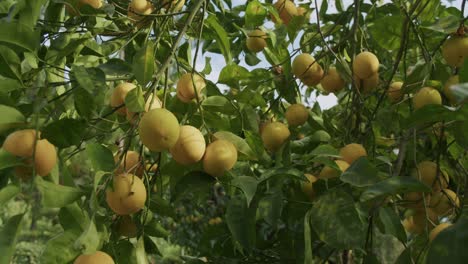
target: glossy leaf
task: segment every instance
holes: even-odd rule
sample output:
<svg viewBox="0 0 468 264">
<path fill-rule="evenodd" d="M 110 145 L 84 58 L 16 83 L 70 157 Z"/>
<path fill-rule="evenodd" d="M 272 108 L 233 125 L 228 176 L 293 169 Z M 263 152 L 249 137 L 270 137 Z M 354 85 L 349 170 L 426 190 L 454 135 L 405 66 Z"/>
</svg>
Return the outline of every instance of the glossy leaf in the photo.
<svg viewBox="0 0 468 264">
<path fill-rule="evenodd" d="M 248 176 L 238 176 L 232 180 L 231 184 L 236 187 L 242 190 L 245 195 L 247 204 L 247 206 L 249 206 L 256 192 L 259 181 L 256 178 Z"/>
<path fill-rule="evenodd" d="M 141 88 L 142 87 L 137 86 L 137 88 L 132 90 L 128 92 L 127 96 L 125 98 L 125 105 L 129 111 L 136 113 L 139 112 L 143 112 L 145 109 L 145 102 L 143 92 Z"/>
<path fill-rule="evenodd" d="M 2 148 L 0 150 L 0 169 L 3 169 L 12 167 L 23 164 L 21 160 L 17 157 L 14 156 Z"/>
<path fill-rule="evenodd" d="M 468 221 L 465 219 L 461 219 L 452 226 L 447 228 L 438 235 L 432 242 L 429 249 L 428 254 L 426 259 L 428 264 L 443 263 L 460 264 L 465 263 L 468 258 L 468 252 L 465 246 L 468 242 Z"/>
</svg>

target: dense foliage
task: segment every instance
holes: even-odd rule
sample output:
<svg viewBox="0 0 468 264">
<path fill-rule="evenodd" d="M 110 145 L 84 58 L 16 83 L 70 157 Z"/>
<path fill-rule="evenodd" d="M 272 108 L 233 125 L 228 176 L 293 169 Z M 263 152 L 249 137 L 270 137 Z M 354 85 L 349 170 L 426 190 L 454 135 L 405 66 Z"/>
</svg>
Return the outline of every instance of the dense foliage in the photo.
<svg viewBox="0 0 468 264">
<path fill-rule="evenodd" d="M 111 257 L 115 263 L 359 263 L 464 263 L 468 257 L 468 212 L 467 205 L 468 133 L 468 39 L 465 35 L 464 0 L 458 7 L 449 7 L 437 0 L 354 1 L 347 6 L 340 0 L 299 2 L 259 0 L 238 3 L 230 0 L 151 1 L 139 0 L 5 0 L 0 2 L 0 140 L 3 146 L 0 150 L 0 263 L 85 263 L 90 254 L 105 264 Z M 324 111 L 316 100 L 317 96 L 335 93 L 339 103 Z M 223 57 L 226 67 L 211 62 Z M 206 76 L 219 71 L 215 79 Z"/>
</svg>

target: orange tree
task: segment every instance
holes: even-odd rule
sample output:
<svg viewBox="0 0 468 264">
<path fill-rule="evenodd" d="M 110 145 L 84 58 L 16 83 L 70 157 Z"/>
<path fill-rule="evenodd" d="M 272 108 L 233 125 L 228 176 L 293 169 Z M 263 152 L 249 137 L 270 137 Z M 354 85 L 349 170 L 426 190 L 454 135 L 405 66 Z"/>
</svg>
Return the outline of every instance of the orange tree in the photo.
<svg viewBox="0 0 468 264">
<path fill-rule="evenodd" d="M 254 0 L 233 5 L 232 1 L 178 0 L 151 1 L 139 0 L 8 0 L 0 2 L 0 121 L 2 148 L 0 152 L 0 206 L 21 200 L 26 204 L 17 214 L 2 220 L 0 235 L 0 264 L 15 260 L 15 248 L 27 230 L 38 230 L 37 220 L 47 210 L 48 219 L 55 224 L 53 236 L 42 245 L 39 263 L 295 263 L 336 262 L 461 263 L 467 259 L 468 223 L 464 194 L 467 188 L 468 108 L 468 39 L 465 35 L 464 0 L 456 7 L 448 7 L 437 0 L 394 1 L 387 3 L 356 0 L 346 7 L 341 0 L 299 3 L 283 0 L 276 2 Z M 334 93 L 339 104 L 324 111 L 311 96 Z M 225 67 L 210 62 L 211 57 L 225 58 Z M 215 68 L 220 76 L 206 78 Z"/>
</svg>

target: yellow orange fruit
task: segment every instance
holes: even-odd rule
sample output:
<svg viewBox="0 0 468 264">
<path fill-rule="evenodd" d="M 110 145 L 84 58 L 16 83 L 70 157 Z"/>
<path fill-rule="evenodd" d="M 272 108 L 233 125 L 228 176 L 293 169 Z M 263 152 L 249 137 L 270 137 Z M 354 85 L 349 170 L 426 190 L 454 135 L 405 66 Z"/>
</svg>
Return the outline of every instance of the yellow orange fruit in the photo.
<svg viewBox="0 0 468 264">
<path fill-rule="evenodd" d="M 368 79 L 372 76 L 378 73 L 379 65 L 379 61 L 376 55 L 370 52 L 366 51 L 367 52 L 362 52 L 357 55 L 354 59 L 353 64 L 353 73 L 361 79 Z"/>
<path fill-rule="evenodd" d="M 218 177 L 223 175 L 225 171 L 231 170 L 237 161 L 237 150 L 235 146 L 230 142 L 226 140 L 219 139 L 209 144 L 206 148 L 205 154 L 203 158 L 203 168 L 205 172 L 215 177 Z"/>
<path fill-rule="evenodd" d="M 339 152 L 341 159 L 345 161 L 350 165 L 356 160 L 360 157 L 367 156 L 367 152 L 364 147 L 360 144 L 355 143 L 351 143 L 341 148 Z"/>
<path fill-rule="evenodd" d="M 191 73 L 186 73 L 182 75 L 177 83 L 177 97 L 183 102 L 187 103 L 196 98 L 196 95 L 198 95 L 198 98 L 201 99 L 201 94 L 202 90 L 207 86 L 204 80 L 200 75 L 196 74 L 192 75 Z"/>
<path fill-rule="evenodd" d="M 402 82 L 396 81 L 398 82 L 392 82 L 389 87 L 387 91 L 387 97 L 388 97 L 390 101 L 394 103 L 399 101 L 402 99 L 403 95 L 402 89 L 401 89 L 403 85 L 403 82 Z"/>
<path fill-rule="evenodd" d="M 2 146 L 4 150 L 10 153 L 15 156 L 24 157 L 31 157 L 33 153 L 34 143 L 36 140 L 36 130 L 32 129 L 23 129 L 25 130 L 20 130 L 13 132 L 7 136 Z"/>
<path fill-rule="evenodd" d="M 405 202 L 403 206 L 407 208 L 411 208 L 418 209 L 426 207 L 424 206 L 429 206 L 430 201 L 431 197 L 430 194 L 426 194 L 421 192 L 408 192 L 403 195 L 403 199 Z"/>
<path fill-rule="evenodd" d="M 144 168 L 143 163 L 138 152 L 129 150 L 131 151 L 126 152 L 119 164 L 119 158 L 120 160 L 122 154 L 114 155 L 114 159 L 117 165 L 118 162 L 118 166 L 115 172 L 115 174 L 119 174 L 126 173 L 134 174 L 140 177 L 143 175 Z"/>
<path fill-rule="evenodd" d="M 275 152 L 280 149 L 280 148 L 288 139 L 290 135 L 290 132 L 287 126 L 280 122 L 271 122 L 265 126 L 261 135 L 262 140 L 265 148 L 269 151 L 271 152 Z"/>
<path fill-rule="evenodd" d="M 306 194 L 309 198 L 313 198 L 314 196 L 314 194 L 313 183 L 317 181 L 319 179 L 314 176 L 314 175 L 306 173 L 305 175 L 308 180 L 308 181 L 301 182 L 301 188 L 304 194 Z"/>
<path fill-rule="evenodd" d="M 455 85 L 459 83 L 459 75 L 454 75 L 450 77 L 449 78 L 446 82 L 443 88 L 443 92 L 445 96 L 449 99 L 450 103 L 454 104 L 456 103 L 456 99 L 451 89 L 449 88 L 453 85 Z"/>
<path fill-rule="evenodd" d="M 439 192 L 433 194 L 431 198 L 430 206 L 438 216 L 444 216 L 450 213 L 452 209 L 461 207 L 460 206 L 460 201 L 456 193 L 449 189 L 444 189 Z"/>
<path fill-rule="evenodd" d="M 85 4 L 89 5 L 94 8 L 97 9 L 101 8 L 102 6 L 103 5 L 101 0 L 80 0 L 81 5 L 82 4 Z"/>
<path fill-rule="evenodd" d="M 179 138 L 180 128 L 177 118 L 169 111 L 165 109 L 161 108 L 157 108 L 149 111 L 142 117 L 139 126 L 139 133 L 141 141 L 146 147 L 152 151 L 158 152 L 160 151 L 167 150 L 174 146 L 178 139 Z"/>
<path fill-rule="evenodd" d="M 281 20 L 284 24 L 288 25 L 293 16 L 297 16 L 298 15 L 298 11 L 296 6 L 292 1 L 288 0 L 278 0 L 273 6 L 275 7 Z M 275 18 L 272 17 L 272 21 L 276 23 Z"/>
<path fill-rule="evenodd" d="M 150 14 L 154 11 L 154 7 L 152 3 L 150 1 L 142 0 L 133 0 L 129 3 L 127 15 L 132 23 L 136 24 L 138 29 L 139 28 L 143 27 L 149 24 L 144 21 L 142 21 L 145 17 L 145 15 L 149 15 Z"/>
<path fill-rule="evenodd" d="M 447 64 L 453 67 L 460 67 L 463 65 L 464 61 L 468 56 L 468 37 L 460 37 L 456 36 L 450 38 L 446 40 L 442 47 L 442 54 Z"/>
<path fill-rule="evenodd" d="M 430 105 L 435 104 L 441 105 L 442 103 L 442 99 L 440 94 L 439 91 L 431 87 L 424 87 L 418 91 L 413 97 L 412 102 L 413 102 L 413 106 L 416 110 L 426 105 Z"/>
<path fill-rule="evenodd" d="M 311 67 L 308 71 L 305 72 L 300 80 L 306 85 L 309 86 L 315 86 L 320 83 L 321 79 L 323 78 L 324 72 L 322 68 L 319 64 L 315 64 L 317 65 L 315 67 Z"/>
<path fill-rule="evenodd" d="M 320 83 L 323 89 L 328 93 L 335 93 L 340 91 L 344 88 L 345 84 L 345 81 L 343 80 L 338 72 L 335 67 L 330 67 L 327 73 L 321 80 Z"/>
<path fill-rule="evenodd" d="M 440 181 L 438 185 L 437 183 L 436 185 L 437 172 L 437 165 L 435 162 L 429 161 L 423 161 L 418 163 L 415 170 L 413 171 L 412 176 L 418 179 L 425 184 L 430 187 L 434 189 L 440 188 Z M 441 179 L 442 183 L 444 181 L 449 181 L 445 179 Z M 439 173 L 441 177 L 444 174 L 440 173 Z"/>
<path fill-rule="evenodd" d="M 295 76 L 301 80 L 305 78 L 309 79 L 313 77 L 310 76 L 320 75 L 318 74 L 321 70 L 323 76 L 323 71 L 321 67 L 318 63 L 313 56 L 307 53 L 303 53 L 295 57 L 292 63 L 292 71 Z"/>
<path fill-rule="evenodd" d="M 309 112 L 306 107 L 302 104 L 291 104 L 287 109 L 285 115 L 287 121 L 289 125 L 294 126 L 299 126 L 305 124 L 309 116 Z"/>
<path fill-rule="evenodd" d="M 197 128 L 188 125 L 180 126 L 180 134 L 178 139 L 176 143 L 170 150 L 172 157 L 179 163 L 184 165 L 188 165 L 193 164 L 201 160 L 205 152 L 206 147 L 206 143 L 202 133 Z"/>
<path fill-rule="evenodd" d="M 113 188 L 106 191 L 106 201 L 109 206 L 116 214 L 121 215 L 127 215 L 132 214 L 137 212 L 143 208 L 145 204 L 147 195 L 145 186 L 142 180 L 135 175 L 131 174 L 121 174 L 113 176 Z"/>
<path fill-rule="evenodd" d="M 91 254 L 83 254 L 79 256 L 75 259 L 74 264 L 112 264 L 116 263 L 111 259 L 113 258 L 106 253 L 101 251 L 96 251 L 95 253 Z"/>
<path fill-rule="evenodd" d="M 145 106 L 145 112 L 147 112 L 150 110 L 158 108 L 162 108 L 162 103 L 159 98 L 155 95 L 152 94 L 147 100 Z M 127 109 L 126 116 L 128 122 L 134 125 L 137 120 L 139 114 L 132 112 Z"/>
<path fill-rule="evenodd" d="M 129 91 L 136 88 L 136 87 L 137 86 L 132 83 L 119 83 L 115 88 L 112 93 L 110 101 L 110 106 L 116 108 L 114 107 L 118 107 L 125 104 L 125 99 Z M 124 106 L 119 108 L 116 112 L 117 114 L 124 115 L 126 114 L 126 106 L 125 108 Z"/>
<path fill-rule="evenodd" d="M 355 75 L 354 78 L 355 84 L 357 89 L 358 89 L 363 93 L 369 93 L 376 89 L 378 87 L 379 83 L 379 75 L 380 74 L 376 73 L 367 78 L 368 79 L 361 79 Z"/>
<path fill-rule="evenodd" d="M 167 10 L 169 10 L 173 12 L 179 12 L 183 7 L 185 3 L 185 0 L 163 0 L 163 7 Z"/>
<path fill-rule="evenodd" d="M 349 164 L 345 161 L 341 160 L 336 160 L 335 162 L 338 167 L 339 167 L 339 171 L 334 168 L 328 166 L 324 166 L 324 167 L 321 171 L 318 177 L 321 179 L 328 179 L 332 178 L 339 177 L 341 173 L 345 171 L 349 168 Z"/>
<path fill-rule="evenodd" d="M 451 223 L 447 222 L 437 225 L 429 234 L 429 239 L 431 243 L 439 234 L 440 233 L 444 230 L 452 225 Z"/>
<path fill-rule="evenodd" d="M 259 29 L 255 29 L 248 34 L 248 37 L 246 41 L 246 45 L 248 50 L 254 52 L 259 52 L 263 50 L 267 45 L 266 39 L 267 37 L 266 33 Z"/>
<path fill-rule="evenodd" d="M 36 145 L 36 149 L 34 159 L 35 169 L 37 174 L 41 176 L 45 176 L 50 173 L 57 163 L 57 154 L 55 146 L 45 139 L 37 141 Z"/>
</svg>

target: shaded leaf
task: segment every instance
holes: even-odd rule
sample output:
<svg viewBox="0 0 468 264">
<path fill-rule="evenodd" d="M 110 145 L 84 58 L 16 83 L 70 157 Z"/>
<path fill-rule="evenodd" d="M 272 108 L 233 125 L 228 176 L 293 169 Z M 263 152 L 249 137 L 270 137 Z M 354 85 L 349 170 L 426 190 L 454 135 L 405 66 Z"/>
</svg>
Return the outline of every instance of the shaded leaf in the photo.
<svg viewBox="0 0 468 264">
<path fill-rule="evenodd" d="M 21 190 L 18 186 L 13 184 L 10 184 L 0 189 L 0 206 L 2 206 L 7 202 L 16 196 Z"/>
<path fill-rule="evenodd" d="M 307 181 L 307 179 L 302 171 L 298 170 L 294 168 L 286 167 L 282 168 L 273 168 L 268 170 L 260 176 L 260 181 L 264 181 L 269 179 L 273 177 L 283 176 L 290 177 L 300 180 L 305 181 Z"/>
<path fill-rule="evenodd" d="M 390 234 L 394 236 L 403 243 L 407 243 L 407 238 L 405 230 L 401 223 L 399 216 L 392 209 L 388 207 L 383 207 L 379 209 L 379 218 L 383 225 L 383 230 L 380 231 L 385 234 Z"/>
<path fill-rule="evenodd" d="M 0 170 L 3 169 L 12 167 L 23 164 L 21 160 L 18 157 L 14 156 L 2 148 L 0 150 Z"/>
<path fill-rule="evenodd" d="M 16 22 L 8 22 L 5 20 L 0 21 L 0 43 L 2 42 L 10 44 L 18 47 L 24 49 L 31 51 L 35 51 L 39 47 L 40 39 L 40 32 L 34 30 L 26 25 Z"/>
<path fill-rule="evenodd" d="M 41 194 L 41 202 L 44 207 L 56 208 L 60 208 L 72 203 L 78 199 L 83 195 L 83 192 L 79 189 L 67 186 L 59 185 L 44 180 L 40 177 L 36 177 L 35 182 L 39 191 Z"/>
<path fill-rule="evenodd" d="M 101 240 L 95 224 L 93 220 L 90 221 L 89 220 L 87 226 L 75 242 L 74 247 L 79 249 L 81 250 L 83 254 L 90 254 L 94 252 L 100 248 Z"/>
<path fill-rule="evenodd" d="M 333 247 L 340 249 L 352 249 L 361 248 L 364 246 L 366 230 L 366 226 L 360 218 L 355 204 L 352 197 L 350 195 L 339 189 L 333 189 L 323 195 L 314 203 L 312 213 L 310 219 L 313 228 L 316 232 L 321 240 Z"/>
<path fill-rule="evenodd" d="M 80 143 L 83 138 L 86 131 L 86 122 L 83 120 L 69 118 L 65 118 L 48 124 L 43 130 L 41 136 L 46 139 L 57 147 L 61 148 L 65 148 L 71 146 L 80 144 Z"/>
<path fill-rule="evenodd" d="M 330 145 L 329 145 L 323 144 L 325 145 L 321 145 L 316 148 L 310 153 L 311 155 L 324 156 L 331 157 L 335 157 L 339 158 L 340 157 L 339 152 L 337 149 Z"/>
<path fill-rule="evenodd" d="M 468 251 L 466 250 L 466 246 L 468 243 L 468 221 L 466 218 L 462 218 L 452 226 L 447 228 L 437 235 L 435 239 L 431 243 L 426 259 L 428 264 L 442 263 L 459 264 L 465 263 L 468 258 Z"/>
<path fill-rule="evenodd" d="M 236 109 L 234 107 L 231 103 L 226 97 L 222 96 L 209 96 L 209 97 L 204 100 L 203 100 L 202 104 L 204 109 L 208 111 L 215 112 L 219 112 L 225 114 L 231 115 L 237 113 Z"/>
<path fill-rule="evenodd" d="M 360 200 L 365 201 L 371 200 L 379 197 L 401 193 L 414 192 L 429 192 L 430 188 L 417 179 L 413 177 L 401 176 L 394 176 L 396 177 L 391 177 L 368 187 L 361 195 Z"/>
<path fill-rule="evenodd" d="M 226 63 L 230 63 L 232 60 L 231 49 L 230 44 L 230 40 L 226 31 L 223 26 L 222 27 L 215 15 L 212 14 L 211 13 L 205 21 L 205 25 L 210 29 L 215 32 L 215 35 L 216 41 L 225 59 Z"/>
<path fill-rule="evenodd" d="M 363 187 L 371 185 L 381 180 L 379 177 L 377 168 L 365 157 L 360 157 L 359 159 L 352 163 L 346 171 L 341 174 L 340 178 L 342 181 L 358 187 Z"/>
<path fill-rule="evenodd" d="M 47 241 L 45 248 L 40 258 L 40 263 L 56 264 L 60 264 L 69 263 L 75 259 L 81 252 L 76 248 L 72 246 L 76 240 L 79 236 L 79 231 L 74 229 L 69 230 L 65 230 L 65 232 Z"/>
<path fill-rule="evenodd" d="M 113 155 L 111 151 L 106 147 L 100 144 L 96 143 L 91 143 L 86 146 L 86 153 L 91 162 L 92 165 L 95 171 L 100 171 L 109 172 L 113 171 L 115 167 L 115 163 Z"/>
<path fill-rule="evenodd" d="M 20 232 L 21 223 L 24 215 L 23 214 L 19 214 L 14 216 L 7 220 L 0 232 L 0 263 L 12 263 L 11 259 L 14 255 L 18 236 Z"/>
<path fill-rule="evenodd" d="M 203 197 L 211 193 L 211 189 L 214 183 L 215 183 L 215 179 L 211 176 L 203 172 L 198 171 L 194 171 L 186 174 L 178 181 L 174 188 L 173 200 L 177 200 L 188 193 L 192 194 L 198 199 L 203 199 Z"/>
<path fill-rule="evenodd" d="M 266 10 L 261 3 L 257 0 L 253 0 L 253 1 L 248 2 L 247 6 L 245 10 L 245 24 L 248 26 L 253 27 L 262 25 L 265 18 L 266 18 L 267 12 Z"/>
<path fill-rule="evenodd" d="M 378 44 L 385 49 L 390 50 L 394 50 L 400 48 L 401 35 L 402 23 L 404 19 L 400 15 L 396 16 L 386 16 L 375 20 L 375 23 L 369 30 L 371 34 Z"/>
<path fill-rule="evenodd" d="M 224 67 L 221 71 L 218 80 L 219 84 L 220 83 L 226 84 L 230 86 L 237 87 L 239 84 L 239 80 L 247 79 L 250 75 L 249 71 L 245 68 L 236 64 L 231 63 Z"/>
<path fill-rule="evenodd" d="M 238 176 L 232 180 L 231 184 L 236 187 L 242 190 L 245 195 L 247 203 L 247 207 L 249 207 L 250 203 L 252 200 L 256 192 L 259 181 L 256 178 L 248 176 Z"/>
<path fill-rule="evenodd" d="M 463 109 L 452 110 L 442 105 L 426 105 L 421 108 L 415 111 L 415 112 L 402 122 L 403 128 L 409 128 L 421 125 L 428 123 L 433 123 L 441 121 L 446 121 L 444 122 L 459 120 L 466 120 L 468 118 L 462 110 Z"/>
<path fill-rule="evenodd" d="M 4 46 L 0 46 L 0 75 L 2 75 L 8 78 L 16 79 L 20 81 L 22 80 L 21 75 L 21 63 L 19 58 L 17 54 L 12 50 Z"/>
<path fill-rule="evenodd" d="M 255 206 L 248 208 L 246 200 L 243 195 L 239 195 L 232 197 L 227 206 L 226 213 L 226 221 L 229 229 L 233 237 L 245 250 L 250 251 L 254 245 L 256 240 L 255 221 L 255 214 L 256 210 Z"/>
</svg>

